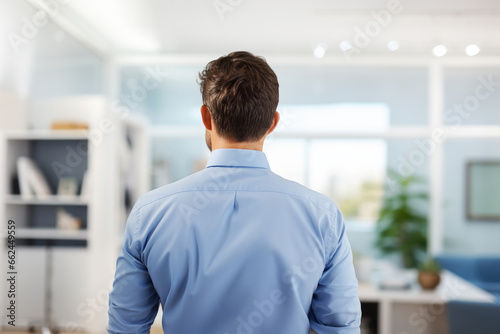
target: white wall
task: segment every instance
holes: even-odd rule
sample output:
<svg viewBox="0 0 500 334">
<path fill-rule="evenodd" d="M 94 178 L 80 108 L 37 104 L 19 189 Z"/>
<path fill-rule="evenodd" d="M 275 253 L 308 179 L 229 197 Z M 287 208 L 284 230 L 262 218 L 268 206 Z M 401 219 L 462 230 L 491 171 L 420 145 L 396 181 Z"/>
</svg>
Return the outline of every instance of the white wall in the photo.
<svg viewBox="0 0 500 334">
<path fill-rule="evenodd" d="M 473 160 L 493 160 L 500 161 L 500 139 L 498 140 L 456 140 L 446 142 L 444 148 L 445 173 L 444 184 L 444 248 L 445 252 L 465 254 L 500 254 L 500 221 L 471 221 L 466 218 L 466 162 Z"/>
<path fill-rule="evenodd" d="M 37 11 L 23 1 L 0 0 L 0 35 L 7 37 L 0 39 L 0 87 L 22 96 L 34 99 L 84 94 L 100 94 L 104 91 L 102 81 L 102 61 L 74 40 L 51 21 L 42 26 L 38 27 L 34 24 L 34 16 Z M 18 43 L 14 41 L 23 41 Z"/>
<path fill-rule="evenodd" d="M 21 49 L 21 52 L 16 52 L 9 41 L 8 37 L 10 33 L 22 34 L 23 19 L 32 16 L 35 11 L 23 1 L 16 1 L 0 0 L 0 34 L 2 37 L 0 40 L 0 87 L 24 96 L 29 94 L 29 85 L 31 69 L 33 61 L 33 48 L 29 46 Z"/>
</svg>

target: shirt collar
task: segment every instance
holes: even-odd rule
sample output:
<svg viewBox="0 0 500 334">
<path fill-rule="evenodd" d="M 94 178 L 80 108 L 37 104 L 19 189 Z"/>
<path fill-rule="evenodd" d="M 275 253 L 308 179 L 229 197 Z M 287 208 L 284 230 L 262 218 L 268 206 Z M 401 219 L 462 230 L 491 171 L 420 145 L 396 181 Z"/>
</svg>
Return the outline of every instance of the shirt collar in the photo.
<svg viewBox="0 0 500 334">
<path fill-rule="evenodd" d="M 234 167 L 255 168 L 270 169 L 267 159 L 265 155 L 262 151 L 241 149 L 215 149 L 211 154 L 207 164 L 207 168 L 214 167 Z"/>
</svg>

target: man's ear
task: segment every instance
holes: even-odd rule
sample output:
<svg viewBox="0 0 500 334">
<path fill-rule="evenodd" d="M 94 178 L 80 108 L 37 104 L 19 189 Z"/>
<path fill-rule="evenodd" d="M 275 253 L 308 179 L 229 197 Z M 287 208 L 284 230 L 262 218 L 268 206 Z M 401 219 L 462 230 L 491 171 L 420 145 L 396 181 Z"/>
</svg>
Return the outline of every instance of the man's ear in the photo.
<svg viewBox="0 0 500 334">
<path fill-rule="evenodd" d="M 206 129 L 210 131 L 211 129 L 212 131 L 212 121 L 211 114 L 207 106 L 203 105 L 202 105 L 200 109 L 202 120 L 203 123 Z"/>
<path fill-rule="evenodd" d="M 270 128 L 269 129 L 266 134 L 267 135 L 273 132 L 278 124 L 278 123 L 280 119 L 280 114 L 276 111 L 273 118 L 273 121 Z"/>
</svg>

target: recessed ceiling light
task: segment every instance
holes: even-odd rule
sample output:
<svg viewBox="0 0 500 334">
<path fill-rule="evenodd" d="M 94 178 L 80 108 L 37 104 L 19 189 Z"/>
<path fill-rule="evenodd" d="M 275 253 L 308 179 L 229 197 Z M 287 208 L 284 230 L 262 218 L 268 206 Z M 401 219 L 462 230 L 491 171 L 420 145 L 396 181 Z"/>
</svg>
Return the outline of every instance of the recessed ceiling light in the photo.
<svg viewBox="0 0 500 334">
<path fill-rule="evenodd" d="M 342 41 L 339 45 L 340 49 L 344 52 L 349 51 L 352 47 L 352 43 L 350 41 L 346 40 Z"/>
<path fill-rule="evenodd" d="M 478 54 L 480 51 L 481 50 L 479 46 L 475 44 L 471 44 L 466 47 L 465 50 L 466 55 L 470 56 L 474 56 Z"/>
<path fill-rule="evenodd" d="M 314 56 L 319 59 L 320 58 L 324 57 L 326 53 L 327 47 L 327 46 L 325 43 L 321 43 L 317 45 L 314 50 Z"/>
<path fill-rule="evenodd" d="M 436 57 L 440 57 L 444 56 L 447 52 L 448 51 L 446 47 L 443 45 L 438 45 L 433 48 L 433 53 Z"/>
<path fill-rule="evenodd" d="M 399 45 L 398 41 L 394 40 L 387 42 L 387 47 L 389 51 L 395 51 L 399 49 Z"/>
</svg>

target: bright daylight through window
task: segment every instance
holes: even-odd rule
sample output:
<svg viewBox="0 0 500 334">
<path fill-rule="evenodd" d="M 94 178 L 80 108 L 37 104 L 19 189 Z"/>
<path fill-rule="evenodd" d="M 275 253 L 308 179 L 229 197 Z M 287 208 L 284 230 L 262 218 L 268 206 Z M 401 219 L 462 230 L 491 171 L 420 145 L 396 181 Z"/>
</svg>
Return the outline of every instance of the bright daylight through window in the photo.
<svg viewBox="0 0 500 334">
<path fill-rule="evenodd" d="M 384 182 L 387 166 L 387 146 L 384 139 L 364 139 L 352 137 L 349 133 L 364 131 L 371 132 L 384 132 L 389 126 L 389 110 L 385 104 L 364 104 L 342 104 L 287 106 L 280 108 L 282 116 L 281 125 L 266 144 L 265 151 L 268 156 L 271 167 L 276 173 L 300 183 L 328 196 L 338 204 L 349 226 L 373 225 L 377 219 L 384 195 Z M 347 137 L 318 139 L 322 133 L 337 134 L 345 134 Z M 289 139 L 286 134 L 293 134 L 294 139 Z"/>
</svg>

